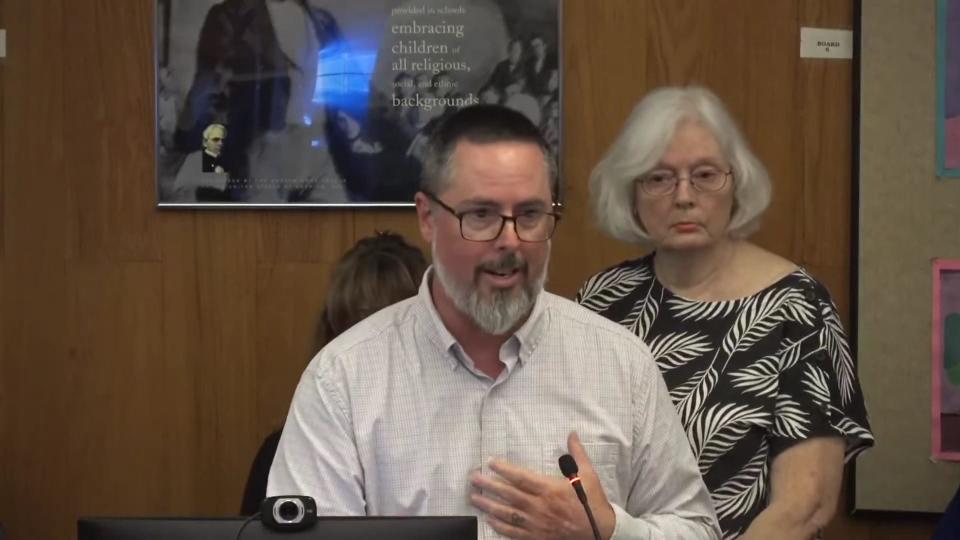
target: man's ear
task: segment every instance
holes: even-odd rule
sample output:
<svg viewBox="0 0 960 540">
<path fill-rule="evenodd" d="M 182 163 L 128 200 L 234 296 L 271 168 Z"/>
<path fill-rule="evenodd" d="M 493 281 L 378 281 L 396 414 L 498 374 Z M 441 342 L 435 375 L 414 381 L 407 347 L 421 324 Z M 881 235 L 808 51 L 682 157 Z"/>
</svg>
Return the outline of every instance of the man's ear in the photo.
<svg viewBox="0 0 960 540">
<path fill-rule="evenodd" d="M 435 229 L 433 210 L 431 202 L 427 196 L 421 192 L 415 194 L 414 202 L 415 202 L 419 228 L 424 241 L 429 244 L 433 241 Z"/>
</svg>

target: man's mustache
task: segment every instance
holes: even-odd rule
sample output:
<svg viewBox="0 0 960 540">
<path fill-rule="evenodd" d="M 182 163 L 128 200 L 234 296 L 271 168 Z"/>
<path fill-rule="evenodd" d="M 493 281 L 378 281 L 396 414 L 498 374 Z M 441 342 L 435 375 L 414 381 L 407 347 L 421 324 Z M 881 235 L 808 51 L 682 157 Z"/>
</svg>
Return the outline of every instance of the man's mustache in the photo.
<svg viewBox="0 0 960 540">
<path fill-rule="evenodd" d="M 478 271 L 485 271 L 499 273 L 507 273 L 517 271 L 526 272 L 528 268 L 528 264 L 526 260 L 516 253 L 507 253 L 496 260 L 483 263 L 478 267 Z"/>
</svg>

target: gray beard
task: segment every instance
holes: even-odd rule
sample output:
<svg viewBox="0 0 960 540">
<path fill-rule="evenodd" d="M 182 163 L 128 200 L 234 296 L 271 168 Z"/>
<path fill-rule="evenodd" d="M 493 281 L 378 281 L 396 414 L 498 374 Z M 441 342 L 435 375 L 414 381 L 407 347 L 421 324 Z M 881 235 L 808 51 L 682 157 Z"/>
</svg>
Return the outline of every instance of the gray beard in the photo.
<svg viewBox="0 0 960 540">
<path fill-rule="evenodd" d="M 528 316 L 545 284 L 547 275 L 546 267 L 541 275 L 532 282 L 522 283 L 519 289 L 495 290 L 489 298 L 482 297 L 478 287 L 461 286 L 447 271 L 437 256 L 435 244 L 432 248 L 434 273 L 447 294 L 458 310 L 472 320 L 480 329 L 492 335 L 504 335 L 518 324 L 523 318 Z"/>
</svg>

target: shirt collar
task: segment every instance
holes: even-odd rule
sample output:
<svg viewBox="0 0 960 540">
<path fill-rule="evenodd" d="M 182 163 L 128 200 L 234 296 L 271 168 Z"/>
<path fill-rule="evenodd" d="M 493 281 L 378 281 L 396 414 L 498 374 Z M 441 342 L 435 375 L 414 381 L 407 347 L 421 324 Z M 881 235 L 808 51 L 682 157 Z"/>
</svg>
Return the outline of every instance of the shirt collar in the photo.
<svg viewBox="0 0 960 540">
<path fill-rule="evenodd" d="M 462 351 L 461 347 L 442 321 L 433 301 L 430 288 L 430 284 L 434 271 L 431 265 L 424 274 L 418 293 L 418 297 L 427 314 L 430 329 L 429 336 L 435 344 L 448 353 L 446 357 L 452 368 L 456 369 L 460 364 L 457 351 Z M 546 291 L 540 291 L 529 316 L 522 326 L 511 337 L 505 345 L 514 346 L 509 342 L 516 339 L 519 352 L 518 356 L 521 363 L 528 362 L 536 348 L 546 334 L 549 321 L 547 306 L 548 302 Z"/>
<path fill-rule="evenodd" d="M 548 293 L 545 291 L 540 291 L 532 309 L 530 315 L 523 325 L 515 332 L 514 336 L 519 342 L 519 358 L 521 362 L 528 362 L 537 346 L 545 335 L 549 320 L 547 307 L 548 303 Z"/>
<path fill-rule="evenodd" d="M 454 350 L 459 347 L 455 339 L 443 323 L 437 310 L 432 298 L 430 287 L 433 271 L 432 266 L 427 269 L 423 276 L 418 293 L 418 297 L 427 314 L 429 337 L 439 348 L 447 353 L 445 356 L 450 363 L 452 368 L 456 368 L 459 364 Z"/>
</svg>

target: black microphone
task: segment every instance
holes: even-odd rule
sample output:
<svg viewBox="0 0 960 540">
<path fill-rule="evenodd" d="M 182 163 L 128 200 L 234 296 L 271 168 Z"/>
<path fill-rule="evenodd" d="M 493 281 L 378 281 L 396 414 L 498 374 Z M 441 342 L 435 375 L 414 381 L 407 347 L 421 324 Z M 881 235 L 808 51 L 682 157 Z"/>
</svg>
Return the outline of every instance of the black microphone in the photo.
<svg viewBox="0 0 960 540">
<path fill-rule="evenodd" d="M 578 474 L 578 467 L 574 458 L 569 454 L 564 454 L 558 460 L 560 469 L 562 473 L 569 481 L 586 512 L 593 534 L 595 540 L 602 540 L 590 507 L 588 503 L 586 494 L 583 489 L 581 480 Z"/>
</svg>

